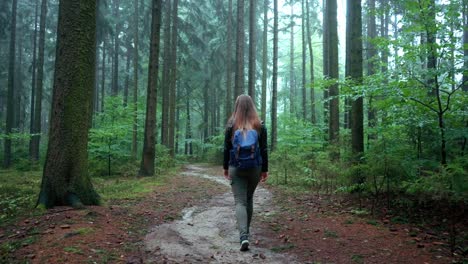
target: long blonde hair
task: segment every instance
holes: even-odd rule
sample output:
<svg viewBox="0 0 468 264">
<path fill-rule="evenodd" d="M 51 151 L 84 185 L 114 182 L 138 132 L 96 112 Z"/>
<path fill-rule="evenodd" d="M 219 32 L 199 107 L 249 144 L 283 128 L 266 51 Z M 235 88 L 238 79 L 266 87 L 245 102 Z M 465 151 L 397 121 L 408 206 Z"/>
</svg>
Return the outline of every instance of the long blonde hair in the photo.
<svg viewBox="0 0 468 264">
<path fill-rule="evenodd" d="M 228 122 L 228 126 L 232 126 L 234 131 L 238 129 L 242 129 L 245 130 L 250 129 L 254 129 L 260 132 L 261 126 L 261 122 L 258 115 L 254 104 L 252 98 L 248 95 L 243 95 L 238 96 L 235 103 L 235 108 Z"/>
</svg>

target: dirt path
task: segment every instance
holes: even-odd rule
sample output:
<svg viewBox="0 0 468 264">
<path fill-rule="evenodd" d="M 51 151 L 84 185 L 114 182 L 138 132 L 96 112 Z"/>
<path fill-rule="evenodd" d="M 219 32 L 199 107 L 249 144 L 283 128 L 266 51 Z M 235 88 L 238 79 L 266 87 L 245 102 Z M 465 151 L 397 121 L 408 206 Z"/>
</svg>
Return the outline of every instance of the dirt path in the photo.
<svg viewBox="0 0 468 264">
<path fill-rule="evenodd" d="M 203 263 L 295 263 L 295 257 L 285 254 L 278 254 L 253 243 L 249 252 L 239 252 L 238 233 L 234 213 L 234 198 L 230 191 L 215 197 L 203 206 L 197 206 L 184 209 L 182 219 L 154 227 L 145 239 L 145 248 L 148 256 L 145 262 L 157 262 L 163 259 L 170 263 L 192 263 L 197 261 Z M 254 201 L 255 214 L 272 214 L 271 202 L 272 194 L 261 186 L 256 190 Z M 230 184 L 222 177 L 211 175 L 203 168 L 192 165 L 191 164 L 183 174 L 188 177 L 198 177 L 211 180 L 227 186 Z M 252 224 L 252 242 L 261 237 L 255 232 L 255 223 Z"/>
</svg>

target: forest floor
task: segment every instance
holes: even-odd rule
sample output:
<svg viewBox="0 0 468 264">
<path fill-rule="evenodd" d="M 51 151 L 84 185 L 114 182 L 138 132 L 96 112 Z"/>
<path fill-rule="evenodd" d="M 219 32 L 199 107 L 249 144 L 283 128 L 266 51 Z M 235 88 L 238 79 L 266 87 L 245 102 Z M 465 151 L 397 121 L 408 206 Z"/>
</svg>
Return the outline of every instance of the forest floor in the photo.
<svg viewBox="0 0 468 264">
<path fill-rule="evenodd" d="M 350 208 L 332 199 L 325 199 L 309 193 L 292 193 L 284 189 L 262 184 L 256 191 L 250 251 L 240 253 L 235 223 L 233 199 L 228 182 L 222 177 L 220 168 L 206 165 L 187 165 L 180 174 L 165 178 L 160 184 L 155 184 L 149 192 L 140 197 L 110 200 L 103 206 L 91 206 L 81 210 L 73 210 L 67 207 L 58 207 L 39 215 L 20 219 L 15 223 L 0 228 L 0 262 L 11 263 L 215 263 L 450 263 L 455 260 L 449 250 L 446 241 L 431 233 L 410 225 L 394 223 L 386 219 L 373 219 L 353 214 Z"/>
</svg>

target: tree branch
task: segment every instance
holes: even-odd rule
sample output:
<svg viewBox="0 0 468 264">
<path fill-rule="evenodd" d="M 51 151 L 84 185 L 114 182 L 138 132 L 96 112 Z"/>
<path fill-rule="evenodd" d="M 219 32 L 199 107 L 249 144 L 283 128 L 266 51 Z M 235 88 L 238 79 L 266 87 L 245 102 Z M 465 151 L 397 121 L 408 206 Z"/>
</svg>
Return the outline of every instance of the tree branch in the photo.
<svg viewBox="0 0 468 264">
<path fill-rule="evenodd" d="M 438 111 L 434 108 L 428 104 L 425 103 L 415 98 L 411 97 L 410 96 L 410 100 L 414 101 L 428 108 L 438 114 L 439 114 L 439 111 Z"/>
</svg>

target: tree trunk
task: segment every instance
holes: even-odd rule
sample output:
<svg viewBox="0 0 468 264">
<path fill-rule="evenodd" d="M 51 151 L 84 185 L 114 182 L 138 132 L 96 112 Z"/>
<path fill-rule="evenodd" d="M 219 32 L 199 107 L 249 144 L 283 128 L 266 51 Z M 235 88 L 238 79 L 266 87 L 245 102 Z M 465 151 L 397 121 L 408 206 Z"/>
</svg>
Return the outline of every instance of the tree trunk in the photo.
<svg viewBox="0 0 468 264">
<path fill-rule="evenodd" d="M 68 0 L 60 0 L 59 9 L 57 40 L 57 46 L 53 92 L 49 141 L 38 204 L 47 208 L 59 205 L 70 205 L 76 207 L 84 205 L 94 205 L 99 203 L 99 196 L 94 190 L 88 172 L 88 157 L 87 150 L 88 142 L 89 120 L 92 114 L 89 107 L 92 97 L 95 69 L 95 58 L 96 2 L 91 0 L 72 1 Z"/>
<path fill-rule="evenodd" d="M 106 38 L 104 35 L 103 40 L 102 56 L 101 83 L 101 104 L 100 111 L 103 112 L 104 110 L 105 89 L 106 71 Z"/>
<path fill-rule="evenodd" d="M 367 36 L 368 40 L 366 44 L 367 44 L 367 75 L 370 76 L 376 74 L 376 66 L 375 62 L 377 58 L 377 51 L 375 47 L 371 42 L 377 37 L 376 24 L 376 19 L 375 12 L 376 14 L 375 0 L 368 0 L 368 15 Z M 376 116 L 377 112 L 373 105 L 375 98 L 371 95 L 368 100 L 368 127 L 372 129 L 376 124 Z M 371 140 L 376 138 L 376 133 L 368 133 L 368 147 Z"/>
<path fill-rule="evenodd" d="M 464 69 L 468 69 L 468 1 L 464 1 L 463 4 L 463 18 L 464 24 L 463 22 L 464 27 L 463 34 L 463 41 L 464 65 Z M 463 75 L 463 85 L 462 89 L 463 91 L 468 92 L 468 73 L 466 70 Z"/>
<path fill-rule="evenodd" d="M 129 76 L 130 78 L 130 70 L 131 52 L 131 48 L 130 39 L 131 38 L 127 37 L 126 50 L 127 54 L 126 62 L 125 75 L 124 92 L 123 101 L 123 105 L 126 107 L 128 104 L 129 87 L 130 81 Z"/>
<path fill-rule="evenodd" d="M 34 130 L 32 138 L 32 160 L 39 161 L 39 155 L 41 131 L 42 109 L 43 77 L 44 79 L 44 60 L 45 38 L 45 31 L 47 15 L 47 0 L 42 0 L 41 7 L 40 27 L 39 34 L 39 43 L 37 73 L 37 83 L 35 101 L 34 124 L 33 123 Z"/>
<path fill-rule="evenodd" d="M 312 124 L 316 124 L 317 122 L 317 116 L 315 100 L 314 79 L 314 59 L 312 43 L 311 38 L 312 38 L 312 34 L 310 29 L 309 0 L 306 0 L 306 21 L 307 39 L 309 51 L 310 61 L 310 89 L 311 111 L 311 120 Z"/>
<path fill-rule="evenodd" d="M 271 116 L 271 151 L 275 150 L 277 142 L 277 88 L 278 82 L 277 84 L 278 72 L 278 14 L 278 0 L 273 0 L 274 4 L 274 14 L 273 37 L 273 71 L 272 75 L 273 81 L 272 87 Z"/>
<path fill-rule="evenodd" d="M 185 155 L 192 155 L 192 143 L 191 124 L 190 104 L 190 93 L 192 89 L 187 85 L 186 88 L 186 114 L 187 118 L 186 125 L 186 134 L 185 139 L 186 137 L 185 150 Z"/>
<path fill-rule="evenodd" d="M 112 96 L 117 96 L 119 92 L 119 49 L 120 51 L 119 35 L 121 30 L 120 27 L 119 15 L 120 11 L 119 12 L 120 4 L 120 0 L 114 0 L 114 18 L 116 22 L 115 30 L 114 35 L 114 56 L 113 67 L 112 88 Z"/>
<path fill-rule="evenodd" d="M 225 108 L 226 123 L 229 118 L 233 110 L 232 101 L 233 101 L 232 82 L 232 36 L 233 32 L 232 27 L 232 0 L 229 0 L 228 5 L 228 11 L 227 34 L 227 44 L 226 67 L 226 105 L 225 103 L 226 109 Z"/>
<path fill-rule="evenodd" d="M 161 0 L 152 0 L 152 18 L 151 31 L 150 52 L 148 72 L 147 100 L 145 126 L 144 141 L 142 159 L 139 174 L 141 176 L 154 176 L 155 156 L 155 145 L 156 143 L 155 136 L 157 100 L 157 84 L 159 64 L 160 35 L 161 19 Z"/>
<path fill-rule="evenodd" d="M 13 127 L 17 132 L 22 132 L 22 122 L 21 118 L 22 106 L 21 108 L 22 100 L 23 86 L 22 69 L 23 45 L 23 41 L 22 36 L 24 36 L 22 31 L 23 27 L 21 26 L 16 29 L 17 40 L 16 41 L 18 46 L 17 49 L 18 56 L 16 60 L 15 67 L 15 76 L 16 82 L 15 80 L 14 95 L 13 97 L 14 101 L 14 110 Z M 21 12 L 17 20 L 22 21 L 22 17 Z"/>
<path fill-rule="evenodd" d="M 234 98 L 244 93 L 244 40 L 245 36 L 244 27 L 244 0 L 238 0 L 237 11 L 237 28 L 236 51 L 236 60 L 235 83 L 235 91 Z"/>
<path fill-rule="evenodd" d="M 264 0 L 264 4 L 263 25 L 263 35 L 262 62 L 262 81 L 261 108 L 261 120 L 265 121 L 266 119 L 266 111 L 267 83 L 267 79 L 268 71 L 267 73 L 268 59 L 268 14 L 269 2 L 268 0 Z"/>
<path fill-rule="evenodd" d="M 139 23 L 139 12 L 138 1 L 140 0 L 135 0 L 134 3 L 134 47 L 133 52 L 134 50 L 133 67 L 133 108 L 133 124 L 132 147 L 132 157 L 135 161 L 137 158 L 137 139 L 138 117 L 137 113 L 138 109 L 137 105 L 138 97 L 138 79 L 139 59 L 139 55 L 138 51 L 139 41 L 138 27 Z"/>
<path fill-rule="evenodd" d="M 176 102 L 177 72 L 177 50 L 178 18 L 178 0 L 174 0 L 173 3 L 172 13 L 171 48 L 171 66 L 170 70 L 169 103 L 169 132 L 168 130 L 169 141 L 168 139 L 170 153 L 171 157 L 175 157 L 174 145 L 175 135 L 175 122 Z"/>
<path fill-rule="evenodd" d="M 32 135 L 34 132 L 34 128 L 33 123 L 34 125 L 35 97 L 36 83 L 37 61 L 36 62 L 37 54 L 37 30 L 39 3 L 40 2 L 36 1 L 35 10 L 34 35 L 33 33 L 33 56 L 31 68 L 32 70 L 31 95 L 30 108 L 30 134 Z M 29 155 L 31 160 L 33 160 L 33 149 L 32 138 L 29 143 Z"/>
<path fill-rule="evenodd" d="M 16 28 L 17 6 L 17 0 L 13 0 L 12 5 L 10 37 L 9 52 L 9 58 L 8 81 L 7 103 L 6 126 L 6 135 L 8 136 L 12 133 L 14 114 L 14 100 L 15 76 L 15 68 L 16 46 Z M 11 165 L 11 140 L 7 137 L 4 142 L 4 157 L 3 164 L 4 168 L 9 168 Z"/>
<path fill-rule="evenodd" d="M 338 80 L 339 76 L 338 61 L 338 45 L 337 22 L 337 4 L 336 0 L 327 0 L 328 3 L 327 6 L 328 15 L 327 15 L 329 30 L 329 56 L 328 60 L 329 66 L 329 77 L 332 79 Z M 333 143 L 337 143 L 339 138 L 339 91 L 338 84 L 334 84 L 329 87 L 330 105 L 329 132 L 329 140 Z M 335 153 L 335 154 L 339 156 L 339 153 Z"/>
<path fill-rule="evenodd" d="M 290 3 L 290 58 L 290 75 L 289 86 L 290 90 L 289 99 L 290 104 L 289 108 L 291 114 L 292 114 L 296 113 L 295 106 L 295 96 L 296 90 L 295 75 L 294 54 L 294 23 L 295 25 L 294 18 L 294 11 L 293 7 L 294 5 L 292 0 Z"/>
<path fill-rule="evenodd" d="M 302 42 L 302 117 L 304 121 L 307 119 L 307 98 L 307 93 L 306 72 L 306 40 L 305 27 L 306 19 L 305 14 L 307 11 L 305 7 L 305 0 L 302 0 L 301 4 L 302 14 L 301 20 L 302 20 L 301 30 Z"/>
<path fill-rule="evenodd" d="M 329 70 L 329 51 L 330 41 L 329 32 L 328 7 L 328 0 L 323 0 L 323 57 L 322 59 L 323 63 L 323 75 L 324 79 L 330 79 Z M 329 106 L 330 104 L 328 100 L 329 96 L 329 87 L 324 87 L 323 94 L 324 101 L 323 110 L 325 132 L 328 134 L 329 128 L 328 130 L 329 114 Z"/>
<path fill-rule="evenodd" d="M 163 65 L 162 82 L 161 86 L 162 90 L 162 104 L 161 127 L 161 142 L 164 146 L 169 147 L 169 141 L 168 137 L 169 129 L 169 100 L 170 78 L 170 71 L 171 57 L 170 55 L 171 51 L 170 47 L 171 43 L 171 1 L 167 0 L 165 3 L 165 9 L 164 32 L 164 42 Z"/>
<path fill-rule="evenodd" d="M 361 1 L 349 0 L 347 2 L 346 53 L 346 77 L 353 81 L 354 84 L 358 85 L 362 83 L 363 72 L 362 43 L 362 28 L 361 5 Z M 352 112 L 351 119 L 351 126 L 352 148 L 353 157 L 355 162 L 359 162 L 364 150 L 363 118 L 363 100 L 362 96 L 353 96 L 351 112 Z"/>
<path fill-rule="evenodd" d="M 257 25 L 256 16 L 256 9 L 257 7 L 256 0 L 250 0 L 249 17 L 249 48 L 248 83 L 248 93 L 251 97 L 255 105 L 256 102 L 255 97 L 255 91 L 256 75 L 255 77 L 256 69 L 256 23 Z"/>
</svg>

